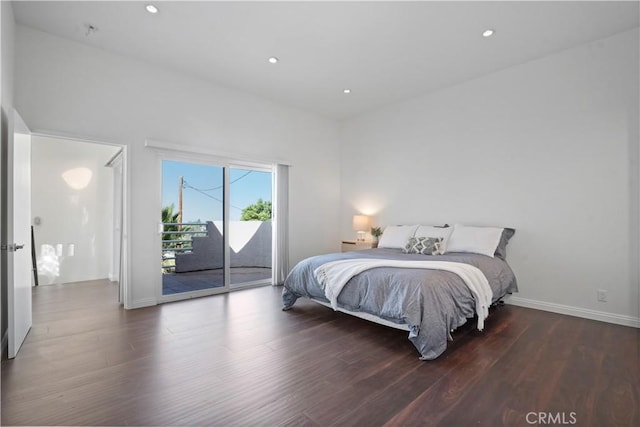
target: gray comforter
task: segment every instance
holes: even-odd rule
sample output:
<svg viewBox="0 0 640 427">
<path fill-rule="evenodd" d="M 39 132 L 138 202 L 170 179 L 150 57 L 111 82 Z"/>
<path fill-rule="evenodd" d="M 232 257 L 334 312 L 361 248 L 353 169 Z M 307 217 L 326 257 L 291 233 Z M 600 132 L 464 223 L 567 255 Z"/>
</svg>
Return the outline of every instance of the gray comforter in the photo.
<svg viewBox="0 0 640 427">
<path fill-rule="evenodd" d="M 473 295 L 462 279 L 454 273 L 437 270 L 390 268 L 369 269 L 353 277 L 346 285 L 338 297 L 338 306 L 347 310 L 372 314 L 395 323 L 409 325 L 409 339 L 420 353 L 422 361 L 434 359 L 445 351 L 448 340 L 452 339 L 450 333 L 475 315 L 475 303 Z M 487 278 L 492 289 L 494 302 L 508 293 L 517 291 L 517 281 L 506 261 L 477 254 L 460 253 L 432 256 L 403 254 L 400 249 L 372 249 L 363 251 L 329 254 L 305 259 L 296 265 L 285 280 L 282 297 L 285 310 L 292 307 L 299 297 L 306 297 L 328 302 L 322 289 L 314 277 L 313 271 L 324 263 L 341 259 L 359 258 L 450 261 L 470 264 L 480 269 Z"/>
</svg>

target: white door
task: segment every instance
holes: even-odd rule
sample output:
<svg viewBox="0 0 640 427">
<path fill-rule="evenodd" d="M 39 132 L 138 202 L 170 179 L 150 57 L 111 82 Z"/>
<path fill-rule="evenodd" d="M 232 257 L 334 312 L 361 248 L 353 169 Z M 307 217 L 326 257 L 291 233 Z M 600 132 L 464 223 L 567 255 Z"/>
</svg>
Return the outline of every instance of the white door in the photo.
<svg viewBox="0 0 640 427">
<path fill-rule="evenodd" d="M 19 114 L 14 111 L 14 132 L 13 151 L 9 145 L 8 181 L 7 186 L 8 231 L 7 235 L 8 275 L 8 358 L 15 358 L 32 325 L 32 280 L 31 237 L 31 135 L 29 130 Z"/>
</svg>

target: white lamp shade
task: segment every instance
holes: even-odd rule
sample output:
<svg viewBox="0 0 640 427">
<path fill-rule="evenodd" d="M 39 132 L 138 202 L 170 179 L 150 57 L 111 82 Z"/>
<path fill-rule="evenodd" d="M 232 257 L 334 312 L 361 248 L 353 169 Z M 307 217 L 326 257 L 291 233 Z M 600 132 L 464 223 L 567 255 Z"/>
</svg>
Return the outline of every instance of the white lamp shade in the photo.
<svg viewBox="0 0 640 427">
<path fill-rule="evenodd" d="M 368 231 L 370 226 L 370 219 L 368 216 L 364 215 L 353 215 L 352 227 L 354 231 Z"/>
</svg>

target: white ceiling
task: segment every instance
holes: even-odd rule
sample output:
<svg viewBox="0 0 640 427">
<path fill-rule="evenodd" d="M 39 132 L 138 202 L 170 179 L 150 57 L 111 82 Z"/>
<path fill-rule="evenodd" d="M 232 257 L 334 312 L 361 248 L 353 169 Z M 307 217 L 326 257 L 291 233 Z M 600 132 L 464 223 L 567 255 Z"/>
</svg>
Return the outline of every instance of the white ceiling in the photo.
<svg viewBox="0 0 640 427">
<path fill-rule="evenodd" d="M 379 107 L 474 78 L 562 50 L 639 26 L 639 2 L 394 2 L 154 2 L 161 10 L 154 16 L 144 9 L 146 2 L 13 2 L 16 22 L 56 35 L 105 49 L 265 97 L 277 102 L 337 119 L 344 119 Z M 494 37 L 483 38 L 480 33 L 488 27 L 496 30 Z M 93 24 L 99 29 L 87 37 L 85 24 Z M 281 61 L 273 66 L 266 61 L 272 55 Z M 349 87 L 353 92 L 347 96 L 341 92 Z"/>
</svg>

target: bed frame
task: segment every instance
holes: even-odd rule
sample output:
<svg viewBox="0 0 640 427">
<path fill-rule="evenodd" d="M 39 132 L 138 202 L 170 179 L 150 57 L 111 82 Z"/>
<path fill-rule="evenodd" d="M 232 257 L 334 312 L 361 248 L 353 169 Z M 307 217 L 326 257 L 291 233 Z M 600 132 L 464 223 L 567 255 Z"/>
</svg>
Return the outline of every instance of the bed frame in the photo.
<svg viewBox="0 0 640 427">
<path fill-rule="evenodd" d="M 356 312 L 344 309 L 338 307 L 336 311 L 342 312 L 362 319 L 397 329 L 405 331 L 410 331 L 408 324 L 400 324 L 392 322 L 371 314 L 362 312 Z M 330 303 L 319 300 L 312 298 L 308 298 L 308 299 L 333 310 Z"/>
<path fill-rule="evenodd" d="M 410 331 L 409 325 L 405 324 L 400 324 L 389 321 L 372 314 L 361 312 L 356 312 L 348 310 L 338 307 L 336 311 L 342 312 L 362 319 L 376 323 L 393 328 L 405 331 Z M 510 293 L 506 293 L 491 304 L 492 308 L 503 306 L 505 303 L 503 298 L 507 295 L 510 295 Z M 329 308 L 333 310 L 330 303 L 312 298 L 306 298 L 312 301 Z"/>
</svg>

